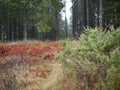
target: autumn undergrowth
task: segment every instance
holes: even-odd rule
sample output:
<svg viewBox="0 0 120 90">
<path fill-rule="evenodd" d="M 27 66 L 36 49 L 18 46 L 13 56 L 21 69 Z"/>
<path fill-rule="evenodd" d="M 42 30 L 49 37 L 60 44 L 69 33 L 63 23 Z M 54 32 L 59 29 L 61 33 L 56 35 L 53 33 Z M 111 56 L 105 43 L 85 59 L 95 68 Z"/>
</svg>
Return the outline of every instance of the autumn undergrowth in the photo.
<svg viewBox="0 0 120 90">
<path fill-rule="evenodd" d="M 34 88 L 32 90 L 36 89 L 36 86 L 39 86 L 43 84 L 41 83 L 45 81 L 48 82 L 44 79 L 47 79 L 51 74 L 54 70 L 53 65 L 54 67 L 55 62 L 54 59 L 54 55 L 60 51 L 63 50 L 63 47 L 61 43 L 59 42 L 52 41 L 48 42 L 28 41 L 30 42 L 26 42 L 8 43 L 4 43 L 0 44 L 0 90 L 30 90 L 30 88 Z M 41 90 L 42 86 L 41 87 L 37 87 L 37 89 Z"/>
</svg>

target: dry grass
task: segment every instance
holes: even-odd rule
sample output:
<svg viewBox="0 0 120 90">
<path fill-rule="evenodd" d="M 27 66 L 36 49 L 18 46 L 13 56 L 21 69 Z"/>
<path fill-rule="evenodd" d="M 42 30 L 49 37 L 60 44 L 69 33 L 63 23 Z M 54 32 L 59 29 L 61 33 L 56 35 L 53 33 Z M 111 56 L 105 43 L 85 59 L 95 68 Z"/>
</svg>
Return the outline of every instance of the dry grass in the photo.
<svg viewBox="0 0 120 90">
<path fill-rule="evenodd" d="M 57 83 L 62 80 L 63 76 L 63 71 L 61 65 L 57 63 L 53 63 L 55 64 L 51 64 L 51 65 L 53 69 L 50 75 L 46 78 L 34 78 L 34 81 L 29 85 L 25 88 L 22 90 L 58 90 L 56 86 Z"/>
<path fill-rule="evenodd" d="M 77 78 L 73 78 L 72 74 L 72 70 L 66 69 L 63 68 L 62 64 L 56 62 L 50 63 L 47 62 L 48 66 L 47 68 L 46 65 L 43 64 L 42 66 L 29 66 L 28 64 L 22 63 L 19 65 L 19 63 L 17 63 L 12 67 L 8 67 L 8 68 L 4 70 L 0 69 L 0 90 L 81 90 L 77 88 L 75 79 Z M 37 67 L 44 69 L 48 68 L 52 71 L 46 75 L 46 77 L 37 76 L 29 70 L 32 68 L 37 69 L 35 68 L 39 68 Z"/>
<path fill-rule="evenodd" d="M 7 89 L 9 88 L 8 85 L 6 89 L 6 87 L 0 87 L 0 90 L 13 90 L 13 88 L 16 90 L 79 90 L 81 89 L 77 87 L 76 82 L 72 76 L 71 75 L 71 70 L 67 69 L 63 69 L 63 68 L 62 64 L 61 64 L 54 62 L 55 63 L 50 64 L 52 63 L 48 64 L 51 66 L 52 70 L 50 74 L 45 78 L 44 77 L 40 77 L 36 76 L 29 71 L 29 68 L 31 68 L 27 65 L 21 65 L 18 70 L 14 68 L 8 69 L 7 74 L 8 72 L 9 76 L 5 75 L 7 73 L 0 72 L 1 76 L 2 75 L 0 79 L 5 80 L 6 80 L 6 82 L 12 81 L 12 84 L 10 84 L 16 87 L 12 87 L 10 88 L 12 89 Z M 14 76 L 15 74 L 15 78 Z"/>
</svg>

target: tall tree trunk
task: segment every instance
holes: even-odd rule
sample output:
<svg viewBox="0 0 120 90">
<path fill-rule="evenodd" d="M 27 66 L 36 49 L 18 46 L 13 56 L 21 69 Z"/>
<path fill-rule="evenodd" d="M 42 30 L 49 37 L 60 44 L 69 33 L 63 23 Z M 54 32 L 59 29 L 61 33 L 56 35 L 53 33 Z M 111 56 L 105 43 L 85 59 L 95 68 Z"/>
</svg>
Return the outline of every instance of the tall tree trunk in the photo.
<svg viewBox="0 0 120 90">
<path fill-rule="evenodd" d="M 99 29 L 102 30 L 103 28 L 103 0 L 99 0 Z"/>
<path fill-rule="evenodd" d="M 24 36 L 23 40 L 26 41 L 27 39 L 27 1 L 26 1 L 24 9 Z"/>
<path fill-rule="evenodd" d="M 7 39 L 10 40 L 10 12 L 8 12 L 8 30 Z"/>
<path fill-rule="evenodd" d="M 16 40 L 18 41 L 19 40 L 18 37 L 18 23 L 16 21 Z"/>
<path fill-rule="evenodd" d="M 86 26 L 89 26 L 89 0 L 86 0 Z"/>
<path fill-rule="evenodd" d="M 108 19 L 107 15 L 107 11 L 106 10 L 107 4 L 106 0 L 104 0 L 104 19 L 103 24 L 104 26 L 102 27 L 106 28 L 107 24 L 107 17 Z"/>
<path fill-rule="evenodd" d="M 86 0 L 83 0 L 83 8 L 82 6 L 83 12 L 83 25 L 85 28 L 87 24 L 86 21 L 87 21 L 86 14 Z"/>
<path fill-rule="evenodd" d="M 28 40 L 27 39 L 27 18 L 25 14 L 24 19 L 24 41 Z"/>
<path fill-rule="evenodd" d="M 67 25 L 67 21 L 66 10 L 66 0 L 65 3 L 65 23 L 66 35 L 66 39 L 67 37 L 67 32 L 68 34 Z"/>
</svg>

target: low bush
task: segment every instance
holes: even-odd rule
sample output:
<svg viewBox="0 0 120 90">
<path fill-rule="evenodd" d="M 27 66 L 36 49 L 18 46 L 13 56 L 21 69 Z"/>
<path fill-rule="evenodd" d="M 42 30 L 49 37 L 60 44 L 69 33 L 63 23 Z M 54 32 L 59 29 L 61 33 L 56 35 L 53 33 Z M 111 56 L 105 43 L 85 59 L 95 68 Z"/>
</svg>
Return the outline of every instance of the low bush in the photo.
<svg viewBox="0 0 120 90">
<path fill-rule="evenodd" d="M 76 69 L 76 74 L 79 79 L 80 83 L 81 90 L 120 90 L 120 28 L 119 28 L 116 30 L 115 31 L 112 27 L 111 31 L 108 32 L 100 31 L 96 28 L 95 29 L 87 28 L 84 32 L 80 37 L 79 41 L 77 41 L 70 43 L 66 43 L 66 45 L 65 50 L 56 55 L 56 59 L 59 61 L 64 62 L 64 65 L 71 65 L 75 67 Z"/>
</svg>

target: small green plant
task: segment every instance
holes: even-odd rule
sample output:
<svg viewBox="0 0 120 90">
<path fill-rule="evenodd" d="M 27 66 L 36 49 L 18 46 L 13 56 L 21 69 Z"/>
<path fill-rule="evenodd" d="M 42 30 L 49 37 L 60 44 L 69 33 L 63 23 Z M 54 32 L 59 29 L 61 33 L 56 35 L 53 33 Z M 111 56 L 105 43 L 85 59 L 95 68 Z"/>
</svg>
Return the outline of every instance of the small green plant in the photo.
<svg viewBox="0 0 120 90">
<path fill-rule="evenodd" d="M 61 41 L 63 46 L 65 47 L 66 45 L 66 40 L 63 40 Z"/>
</svg>

